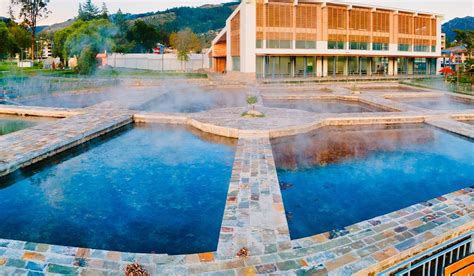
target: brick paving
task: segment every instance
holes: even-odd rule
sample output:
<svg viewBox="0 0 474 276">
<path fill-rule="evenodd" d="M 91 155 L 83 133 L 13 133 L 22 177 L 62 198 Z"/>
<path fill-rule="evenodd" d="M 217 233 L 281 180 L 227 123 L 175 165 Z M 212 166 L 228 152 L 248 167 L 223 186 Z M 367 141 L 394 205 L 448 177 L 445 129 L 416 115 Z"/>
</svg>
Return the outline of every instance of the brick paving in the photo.
<svg viewBox="0 0 474 276">
<path fill-rule="evenodd" d="M 366 275 L 386 268 L 430 247 L 474 229 L 474 189 L 467 188 L 381 216 L 340 229 L 300 239 L 290 240 L 287 224 L 269 138 L 304 132 L 328 125 L 378 124 L 395 123 L 427 123 L 438 128 L 469 137 L 474 137 L 472 125 L 453 120 L 474 118 L 474 109 L 453 112 L 431 111 L 392 101 L 391 97 L 414 97 L 413 92 L 372 91 L 358 95 L 340 87 L 331 87 L 334 92 L 318 92 L 330 97 L 363 102 L 399 112 L 385 112 L 349 114 L 316 114 L 305 111 L 260 107 L 266 118 L 246 119 L 239 116 L 246 108 L 217 109 L 195 114 L 136 113 L 123 109 L 112 103 L 106 103 L 79 110 L 0 106 L 0 113 L 41 115 L 64 118 L 0 137 L 0 172 L 4 174 L 133 121 L 177 124 L 187 124 L 212 133 L 239 138 L 217 251 L 185 255 L 141 254 L 79 248 L 0 239 L 0 275 L 122 275 L 124 266 L 135 261 L 141 263 L 154 275 L 182 275 L 191 274 L 226 275 L 281 274 L 314 275 Z M 292 91 L 292 96 L 274 92 L 273 96 L 284 100 L 290 97 L 315 98 L 312 94 Z M 235 256 L 242 247 L 249 249 L 249 257 Z M 419 96 L 425 93 L 438 93 L 422 91 Z"/>
</svg>

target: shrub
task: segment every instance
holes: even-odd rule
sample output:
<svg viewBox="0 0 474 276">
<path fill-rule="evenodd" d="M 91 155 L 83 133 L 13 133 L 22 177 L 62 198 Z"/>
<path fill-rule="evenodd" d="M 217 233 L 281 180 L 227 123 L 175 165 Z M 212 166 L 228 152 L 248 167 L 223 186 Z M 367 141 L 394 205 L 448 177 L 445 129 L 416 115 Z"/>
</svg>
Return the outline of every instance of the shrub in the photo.
<svg viewBox="0 0 474 276">
<path fill-rule="evenodd" d="M 81 53 L 78 60 L 78 64 L 76 68 L 77 72 L 81 74 L 91 74 L 95 72 L 97 66 L 96 53 L 90 46 L 86 46 L 81 52 Z"/>
</svg>

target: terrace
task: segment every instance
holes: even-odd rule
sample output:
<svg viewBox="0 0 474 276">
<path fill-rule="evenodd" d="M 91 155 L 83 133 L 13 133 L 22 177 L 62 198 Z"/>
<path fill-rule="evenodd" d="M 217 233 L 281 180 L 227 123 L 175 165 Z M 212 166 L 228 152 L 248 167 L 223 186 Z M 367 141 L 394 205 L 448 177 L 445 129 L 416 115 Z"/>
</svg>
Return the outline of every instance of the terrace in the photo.
<svg viewBox="0 0 474 276">
<path fill-rule="evenodd" d="M 53 105 L 47 103 L 40 106 L 0 105 L 0 114 L 57 118 L 0 137 L 0 186 L 0 207 L 8 211 L 1 220 L 9 223 L 9 227 L 0 227 L 0 269 L 9 273 L 43 272 L 64 274 L 99 275 L 122 272 L 124 266 L 137 261 L 153 274 L 194 274 L 219 272 L 231 274 L 305 273 L 339 275 L 377 273 L 444 242 L 474 230 L 472 175 L 474 107 L 442 109 L 410 104 L 434 96 L 438 99 L 449 97 L 443 92 L 390 83 L 358 85 L 357 89 L 346 84 L 301 86 L 213 87 L 205 81 L 188 81 L 174 93 L 150 86 L 146 92 L 123 98 L 123 93 L 137 93 L 133 90 L 117 93 L 111 89 L 111 97 L 85 105 Z M 259 97 L 258 109 L 266 115 L 262 118 L 244 118 L 246 92 L 256 90 Z M 473 97 L 449 95 L 451 100 L 470 101 Z M 162 109 L 161 101 L 172 102 L 173 109 Z M 237 256 L 242 247 L 248 249 L 248 256 Z M 389 170 L 398 164 L 405 164 L 398 170 Z M 60 231 L 63 226 L 68 226 L 67 234 Z M 398 180 L 404 182 L 399 186 L 392 182 Z M 21 202 L 29 202 L 30 208 Z"/>
</svg>

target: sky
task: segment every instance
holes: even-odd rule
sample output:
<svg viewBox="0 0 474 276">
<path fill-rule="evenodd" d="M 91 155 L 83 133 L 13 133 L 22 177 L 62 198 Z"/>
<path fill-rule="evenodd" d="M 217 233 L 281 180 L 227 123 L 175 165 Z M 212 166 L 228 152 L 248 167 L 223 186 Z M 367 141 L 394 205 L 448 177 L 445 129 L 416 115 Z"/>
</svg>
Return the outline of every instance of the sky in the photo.
<svg viewBox="0 0 474 276">
<path fill-rule="evenodd" d="M 346 2 L 377 5 L 398 8 L 417 10 L 443 14 L 445 15 L 445 21 L 457 17 L 474 16 L 474 0 L 351 0 Z M 124 13 L 142 13 L 155 11 L 159 11 L 178 6 L 199 6 L 205 4 L 215 4 L 230 1 L 220 0 L 92 0 L 96 5 L 101 6 L 104 1 L 111 13 L 115 13 L 120 7 Z M 48 25 L 65 21 L 77 15 L 77 10 L 80 0 L 50 0 L 49 8 L 52 12 L 48 18 L 40 21 L 38 25 Z M 0 16 L 7 16 L 10 0 L 0 0 Z"/>
</svg>

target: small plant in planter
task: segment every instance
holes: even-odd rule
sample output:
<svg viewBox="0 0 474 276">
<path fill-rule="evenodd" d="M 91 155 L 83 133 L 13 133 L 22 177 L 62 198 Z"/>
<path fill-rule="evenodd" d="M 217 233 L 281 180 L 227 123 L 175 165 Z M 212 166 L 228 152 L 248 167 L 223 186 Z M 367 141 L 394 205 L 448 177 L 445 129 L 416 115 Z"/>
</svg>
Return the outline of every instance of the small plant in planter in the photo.
<svg viewBox="0 0 474 276">
<path fill-rule="evenodd" d="M 257 104 L 258 100 L 256 96 L 248 96 L 246 100 L 248 105 L 253 109 L 251 110 L 255 110 L 255 104 Z"/>
<path fill-rule="evenodd" d="M 352 94 L 359 94 L 361 93 L 359 88 L 355 83 L 351 86 L 350 90 L 352 91 Z"/>
<path fill-rule="evenodd" d="M 255 96 L 248 96 L 246 100 L 250 110 L 246 111 L 247 112 L 242 113 L 242 117 L 256 118 L 260 118 L 265 117 L 265 115 L 255 109 L 255 105 L 257 104 L 258 100 L 259 99 Z"/>
</svg>

